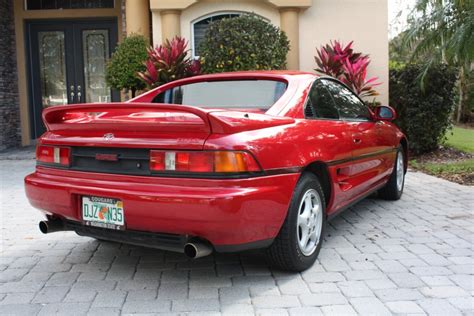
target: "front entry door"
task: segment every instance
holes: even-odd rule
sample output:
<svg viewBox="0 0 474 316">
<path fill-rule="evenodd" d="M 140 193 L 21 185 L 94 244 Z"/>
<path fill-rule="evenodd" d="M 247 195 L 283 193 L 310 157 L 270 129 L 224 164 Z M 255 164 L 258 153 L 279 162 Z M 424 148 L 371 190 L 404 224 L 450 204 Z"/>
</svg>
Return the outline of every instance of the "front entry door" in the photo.
<svg viewBox="0 0 474 316">
<path fill-rule="evenodd" d="M 27 22 L 28 57 L 31 124 L 32 138 L 37 139 L 45 130 L 41 117 L 42 110 L 51 106 L 66 104 L 106 102 L 119 101 L 119 92 L 111 89 L 105 83 L 105 65 L 114 50 L 117 43 L 117 23 L 115 19 L 105 20 L 83 20 L 31 21 Z"/>
</svg>

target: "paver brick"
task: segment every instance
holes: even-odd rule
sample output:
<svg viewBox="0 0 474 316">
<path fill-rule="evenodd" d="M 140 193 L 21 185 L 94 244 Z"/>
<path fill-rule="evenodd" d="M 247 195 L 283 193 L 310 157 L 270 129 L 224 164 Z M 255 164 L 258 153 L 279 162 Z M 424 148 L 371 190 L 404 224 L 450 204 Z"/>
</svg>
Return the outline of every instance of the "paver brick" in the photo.
<svg viewBox="0 0 474 316">
<path fill-rule="evenodd" d="M 71 289 L 66 296 L 63 301 L 66 302 L 92 302 L 97 293 L 95 290 L 85 289 Z"/>
<path fill-rule="evenodd" d="M 345 296 L 349 298 L 356 297 L 361 297 L 374 296 L 374 294 L 370 288 L 362 281 L 348 281 L 344 282 L 338 282 L 337 285 L 344 295 Z"/>
<path fill-rule="evenodd" d="M 171 309 L 171 301 L 167 300 L 150 300 L 148 301 L 126 301 L 122 309 L 122 313 L 128 314 L 132 314 L 158 313 L 169 312 Z"/>
<path fill-rule="evenodd" d="M 108 316 L 119 315 L 121 314 L 121 310 L 119 308 L 107 307 L 93 307 L 89 309 L 87 313 L 88 316 L 102 316 L 106 315 Z"/>
<path fill-rule="evenodd" d="M 374 279 L 366 280 L 365 282 L 368 286 L 370 289 L 375 290 L 388 289 L 397 287 L 395 283 L 394 283 L 386 277 L 385 277 L 378 279 Z"/>
<path fill-rule="evenodd" d="M 2 294 L 2 300 L 0 300 L 0 305 L 9 305 L 26 304 L 30 303 L 35 295 L 36 294 L 31 292 L 29 293 L 13 293 L 5 295 Z"/>
<path fill-rule="evenodd" d="M 40 311 L 38 315 L 42 316 L 59 315 L 64 315 L 64 316 L 73 314 L 74 315 L 87 315 L 90 305 L 89 303 L 73 303 L 69 302 L 67 303 L 61 303 L 45 304 Z"/>
<path fill-rule="evenodd" d="M 471 314 L 474 310 L 474 301 L 472 296 L 466 296 L 462 297 L 453 297 L 448 299 L 449 303 L 453 306 L 463 311 L 464 312 L 471 312 Z"/>
<path fill-rule="evenodd" d="M 374 263 L 380 270 L 386 273 L 391 273 L 406 272 L 407 270 L 405 267 L 396 260 L 378 260 L 374 261 Z"/>
<path fill-rule="evenodd" d="M 35 303 L 52 303 L 61 302 L 61 301 L 66 295 L 70 290 L 70 288 L 65 286 L 52 286 L 50 287 L 45 287 L 38 292 L 34 298 L 32 302 Z"/>
<path fill-rule="evenodd" d="M 53 274 L 46 283 L 47 286 L 69 286 L 73 284 L 77 279 L 80 273 L 76 272 L 59 272 Z"/>
<path fill-rule="evenodd" d="M 187 298 L 188 296 L 188 284 L 186 283 L 164 283 L 166 284 L 161 284 L 158 290 L 158 299 L 163 299 L 161 300 L 170 299 L 178 299 Z"/>
<path fill-rule="evenodd" d="M 351 304 L 358 313 L 362 315 L 376 315 L 380 316 L 385 315 L 391 315 L 391 313 L 388 309 L 379 299 L 373 297 L 371 298 L 354 298 L 350 300 Z"/>
<path fill-rule="evenodd" d="M 462 312 L 449 303 L 449 301 L 442 299 L 423 299 L 416 302 L 423 308 L 425 312 L 431 315 L 449 315 L 451 316 L 462 315 Z"/>
<path fill-rule="evenodd" d="M 261 296 L 252 298 L 253 305 L 257 308 L 287 308 L 300 306 L 300 304 L 297 296 L 283 295 L 285 296 L 278 296 L 274 297 L 268 296 Z M 307 295 L 309 294 L 304 294 Z"/>
<path fill-rule="evenodd" d="M 396 301 L 415 300 L 423 298 L 423 297 L 417 289 L 395 288 L 396 289 L 392 289 L 376 290 L 375 292 L 376 294 L 381 300 L 385 302 L 392 301 Z"/>
<path fill-rule="evenodd" d="M 105 291 L 100 291 L 95 298 L 92 304 L 92 307 L 97 309 L 97 312 L 101 308 L 121 308 L 124 302 L 126 295 L 129 300 L 130 292 L 128 297 L 127 292 L 123 291 L 111 290 L 107 290 Z M 147 297 L 147 300 L 153 300 L 156 298 L 156 294 L 152 297 Z"/>
<path fill-rule="evenodd" d="M 7 305 L 0 305 L 0 315 L 35 315 L 41 310 L 42 306 L 43 305 L 37 304 L 11 304 Z"/>
<path fill-rule="evenodd" d="M 231 304 L 221 304 L 221 308 L 223 316 L 224 315 L 233 315 L 231 316 L 237 315 L 247 316 L 246 315 L 252 316 L 255 314 L 253 306 L 249 303 L 250 304 L 245 304 L 233 303 Z"/>
<path fill-rule="evenodd" d="M 303 273 L 302 276 L 305 281 L 310 282 L 333 282 L 344 281 L 345 279 L 343 275 L 341 273 L 337 272 L 315 272 L 313 273 Z"/>
<path fill-rule="evenodd" d="M 204 287 L 194 286 L 196 287 L 191 287 L 190 286 L 188 295 L 190 299 L 200 299 L 198 298 L 207 299 L 218 298 L 219 296 L 218 292 L 218 288 L 208 287 Z"/>
<path fill-rule="evenodd" d="M 220 288 L 219 291 L 219 299 L 221 303 L 228 304 L 236 303 L 241 304 L 250 304 L 251 300 L 250 298 L 249 289 L 242 287 L 228 287 L 226 288 Z"/>
<path fill-rule="evenodd" d="M 393 302 L 387 302 L 386 304 L 391 311 L 395 314 L 401 314 L 405 315 L 412 314 L 424 314 L 424 313 L 423 309 L 414 302 L 412 301 L 395 301 Z"/>
<path fill-rule="evenodd" d="M 347 300 L 345 296 L 337 292 L 332 293 L 328 293 L 308 294 L 303 294 L 299 296 L 302 305 L 307 306 L 315 306 L 336 305 L 340 305 L 347 304 Z"/>
<path fill-rule="evenodd" d="M 420 278 L 415 275 L 411 273 L 405 272 L 407 273 L 392 273 L 388 274 L 388 276 L 398 287 L 407 288 L 415 288 L 424 286 L 425 284 Z"/>
<path fill-rule="evenodd" d="M 179 312 L 205 311 L 219 311 L 220 309 L 219 301 L 216 299 L 181 299 L 179 300 L 173 300 L 172 311 Z"/>
<path fill-rule="evenodd" d="M 7 269 L 0 272 L 0 282 L 5 283 L 3 282 L 7 282 L 20 281 L 23 277 L 25 275 L 29 272 L 29 269 Z"/>
<path fill-rule="evenodd" d="M 461 297 L 470 295 L 466 291 L 459 287 L 455 286 L 437 286 L 435 287 L 424 287 L 420 289 L 420 291 L 424 296 L 434 298 L 440 298 Z"/>
<path fill-rule="evenodd" d="M 336 283 L 310 283 L 309 286 L 311 292 L 316 293 L 321 293 L 336 292 L 340 292 L 340 290 L 337 285 Z"/>
<path fill-rule="evenodd" d="M 351 305 L 330 305 L 328 306 L 322 306 L 321 308 L 325 316 L 326 315 L 343 315 L 347 316 L 352 315 L 357 315 L 357 313 Z"/>
<path fill-rule="evenodd" d="M 257 307 L 255 315 L 260 316 L 286 316 L 288 315 L 288 311 L 286 309 L 280 308 L 276 308 L 258 309 Z"/>
<path fill-rule="evenodd" d="M 310 293 L 310 291 L 306 282 L 305 282 L 301 279 L 286 279 L 282 280 L 278 280 L 277 283 L 281 293 L 283 294 L 294 295 L 309 293 Z"/>
</svg>

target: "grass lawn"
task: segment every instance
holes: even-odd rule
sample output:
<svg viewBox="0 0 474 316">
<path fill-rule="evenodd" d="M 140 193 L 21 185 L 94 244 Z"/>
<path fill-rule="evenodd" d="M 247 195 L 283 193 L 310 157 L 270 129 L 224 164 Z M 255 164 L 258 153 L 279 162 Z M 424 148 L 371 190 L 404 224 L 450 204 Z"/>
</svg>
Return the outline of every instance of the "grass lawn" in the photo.
<svg viewBox="0 0 474 316">
<path fill-rule="evenodd" d="M 474 172 L 474 159 L 469 159 L 457 162 L 445 163 L 419 163 L 415 160 L 412 160 L 412 166 L 417 169 L 423 169 L 427 171 L 431 174 L 442 174 L 463 173 L 470 173 Z"/>
<path fill-rule="evenodd" d="M 447 146 L 466 152 L 474 154 L 474 129 L 463 128 L 459 127 L 454 127 L 451 132 L 448 132 L 446 144 Z M 452 131 L 452 135 L 451 134 Z"/>
<path fill-rule="evenodd" d="M 444 146 L 449 148 L 442 148 L 435 152 L 417 157 L 410 161 L 411 167 L 425 172 L 429 174 L 450 180 L 456 182 L 469 185 L 474 185 L 474 129 L 458 127 L 454 127 L 452 131 L 448 132 L 447 140 Z"/>
</svg>

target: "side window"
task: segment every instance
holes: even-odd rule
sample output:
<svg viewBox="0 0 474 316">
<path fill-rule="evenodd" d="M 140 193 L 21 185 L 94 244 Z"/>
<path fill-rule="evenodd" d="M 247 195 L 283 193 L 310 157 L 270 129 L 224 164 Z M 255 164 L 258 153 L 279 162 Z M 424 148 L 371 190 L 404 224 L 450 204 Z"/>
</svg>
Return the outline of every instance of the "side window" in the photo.
<svg viewBox="0 0 474 316">
<path fill-rule="evenodd" d="M 337 108 L 342 119 L 356 120 L 360 120 L 364 121 L 372 119 L 367 106 L 351 91 L 347 88 L 341 84 L 331 80 L 324 80 L 327 87 L 335 102 Z"/>
<path fill-rule="evenodd" d="M 305 111 L 305 116 L 307 117 L 329 119 L 339 119 L 339 114 L 336 108 L 333 100 L 329 91 L 325 88 L 325 84 L 320 80 L 316 80 L 311 89 Z"/>
</svg>

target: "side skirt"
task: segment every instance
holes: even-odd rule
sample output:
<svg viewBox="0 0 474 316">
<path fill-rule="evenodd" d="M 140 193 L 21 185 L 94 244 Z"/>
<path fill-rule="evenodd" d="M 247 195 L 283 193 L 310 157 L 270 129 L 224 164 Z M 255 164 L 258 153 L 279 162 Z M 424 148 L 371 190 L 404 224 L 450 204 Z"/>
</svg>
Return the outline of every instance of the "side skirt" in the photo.
<svg viewBox="0 0 474 316">
<path fill-rule="evenodd" d="M 337 210 L 330 215 L 328 216 L 327 220 L 330 221 L 349 208 L 353 206 L 374 193 L 386 185 L 386 182 L 385 182 L 378 185 L 373 189 L 365 194 L 362 195 L 353 201 Z"/>
</svg>

